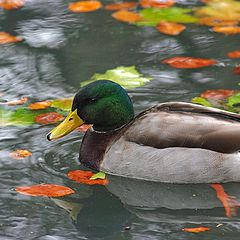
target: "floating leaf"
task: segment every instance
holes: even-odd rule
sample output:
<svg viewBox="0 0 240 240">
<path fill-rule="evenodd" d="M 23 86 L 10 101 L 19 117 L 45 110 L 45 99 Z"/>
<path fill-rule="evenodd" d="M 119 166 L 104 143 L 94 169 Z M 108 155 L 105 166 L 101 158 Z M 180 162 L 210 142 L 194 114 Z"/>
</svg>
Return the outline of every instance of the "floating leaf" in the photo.
<svg viewBox="0 0 240 240">
<path fill-rule="evenodd" d="M 136 69 L 135 66 L 132 66 L 126 67 L 121 66 L 114 69 L 108 70 L 103 74 L 101 74 L 97 73 L 92 76 L 90 80 L 82 82 L 81 87 L 86 85 L 97 80 L 105 80 L 107 79 L 115 82 L 127 89 L 130 89 L 142 86 L 149 82 L 152 78 L 143 77 Z"/>
<path fill-rule="evenodd" d="M 235 74 L 240 74 L 240 65 L 236 65 L 238 66 L 235 66 L 233 70 Z"/>
<path fill-rule="evenodd" d="M 211 59 L 195 58 L 191 57 L 187 57 L 179 56 L 180 57 L 175 57 L 163 60 L 162 63 L 166 63 L 175 68 L 199 68 L 208 66 L 213 65 L 217 63 L 215 60 Z"/>
<path fill-rule="evenodd" d="M 224 26 L 222 27 L 216 27 L 212 28 L 213 31 L 219 33 L 223 33 L 227 35 L 237 34 L 240 33 L 240 27 L 238 26 Z"/>
<path fill-rule="evenodd" d="M 101 179 L 105 179 L 106 178 L 106 174 L 102 172 L 99 172 L 95 174 L 89 179 L 92 180 Z"/>
<path fill-rule="evenodd" d="M 235 91 L 234 90 L 224 89 L 218 89 L 216 90 L 208 90 L 202 93 L 201 96 L 202 98 L 211 99 L 223 99 L 227 98 L 232 95 L 233 95 Z"/>
<path fill-rule="evenodd" d="M 29 105 L 28 108 L 31 110 L 36 110 L 45 109 L 49 107 L 50 105 L 51 107 L 51 102 L 49 101 L 44 101 L 40 102 L 36 102 Z"/>
<path fill-rule="evenodd" d="M 108 180 L 106 179 L 102 179 L 90 180 L 91 177 L 94 176 L 94 173 L 90 171 L 74 170 L 75 171 L 71 171 L 67 174 L 69 179 L 76 181 L 76 182 L 90 185 L 101 184 L 99 185 L 104 185 L 108 184 Z"/>
<path fill-rule="evenodd" d="M 144 26 L 155 26 L 161 22 L 162 21 L 170 22 L 183 23 L 194 23 L 198 21 L 198 19 L 190 14 L 193 11 L 191 9 L 175 7 L 170 7 L 172 8 L 164 8 L 160 9 L 152 8 L 148 8 L 144 9 L 139 12 L 143 20 L 137 23 L 137 25 Z"/>
<path fill-rule="evenodd" d="M 95 11 L 102 7 L 102 5 L 100 1 L 92 0 L 90 1 L 80 1 L 72 3 L 71 2 L 68 6 L 68 9 L 73 12 L 77 13 L 90 12 Z"/>
<path fill-rule="evenodd" d="M 114 3 L 106 5 L 105 8 L 107 10 L 115 11 L 120 10 L 126 10 L 135 8 L 138 4 L 139 3 L 133 2 L 117 2 L 119 3 Z"/>
<path fill-rule="evenodd" d="M 44 113 L 40 114 L 35 117 L 35 122 L 41 124 L 52 124 L 63 120 L 64 118 L 64 116 L 56 112 L 47 112 L 49 113 Z"/>
<path fill-rule="evenodd" d="M 141 16 L 137 13 L 136 12 L 132 12 L 125 10 L 122 10 L 118 11 L 112 14 L 112 17 L 119 21 L 131 23 L 133 23 L 137 22 L 141 20 Z"/>
<path fill-rule="evenodd" d="M 2 8 L 6 10 L 10 10 L 20 8 L 24 5 L 24 1 L 20 0 L 1 0 L 0 3 L 0 8 Z"/>
<path fill-rule="evenodd" d="M 219 26 L 217 27 L 223 26 L 221 27 L 226 26 L 233 26 L 238 24 L 238 21 L 234 20 L 226 20 L 216 19 L 212 17 L 202 17 L 204 18 L 200 18 L 198 22 L 203 25 L 212 26 Z"/>
<path fill-rule="evenodd" d="M 34 123 L 34 120 L 37 114 L 27 109 L 23 108 L 20 108 L 13 112 L 10 112 L 8 121 L 7 125 L 30 125 Z"/>
<path fill-rule="evenodd" d="M 212 106 L 210 102 L 204 98 L 200 97 L 196 97 L 192 99 L 192 102 L 198 104 L 208 107 L 211 107 Z"/>
<path fill-rule="evenodd" d="M 14 159 L 23 159 L 27 157 L 32 156 L 32 153 L 30 151 L 21 149 L 19 149 L 15 151 L 10 153 L 9 156 Z"/>
<path fill-rule="evenodd" d="M 90 128 L 93 126 L 90 124 L 84 124 L 82 125 L 75 130 L 77 130 L 81 132 L 85 132 Z"/>
<path fill-rule="evenodd" d="M 25 195 L 36 196 L 57 197 L 60 197 L 71 194 L 75 193 L 75 191 L 68 187 L 60 186 L 61 185 L 47 184 L 41 184 L 39 185 L 27 186 L 17 187 L 16 190 L 18 192 Z"/>
<path fill-rule="evenodd" d="M 225 20 L 237 20 L 237 22 L 240 18 L 240 2 L 232 0 L 216 0 L 212 1 L 208 1 L 206 6 L 196 8 L 195 13 L 198 17 L 212 17 L 216 19 Z"/>
<path fill-rule="evenodd" d="M 173 0 L 140 0 L 140 6 L 144 8 L 152 8 L 150 7 L 157 8 L 162 8 L 169 7 L 175 4 L 175 1 Z"/>
<path fill-rule="evenodd" d="M 0 102 L 0 105 L 5 105 L 12 106 L 25 104 L 28 100 L 28 98 L 26 97 L 22 97 L 21 99 L 8 101 L 6 102 Z"/>
<path fill-rule="evenodd" d="M 14 43 L 22 41 L 23 39 L 19 37 L 13 36 L 5 32 L 0 32 L 0 44 Z"/>
<path fill-rule="evenodd" d="M 240 58 L 240 50 L 238 50 L 230 52 L 227 54 L 229 58 Z"/>
<path fill-rule="evenodd" d="M 177 35 L 181 33 L 181 32 L 185 30 L 186 27 L 182 24 L 167 22 L 160 22 L 156 27 L 158 31 L 160 31 L 162 33 L 170 35 Z"/>
<path fill-rule="evenodd" d="M 235 94 L 229 97 L 228 100 L 227 105 L 230 107 L 239 107 L 240 105 L 240 93 L 236 93 L 238 94 Z"/>
<path fill-rule="evenodd" d="M 225 191 L 221 184 L 211 184 L 211 187 L 215 190 L 217 194 L 217 198 L 220 200 L 223 205 L 225 209 L 225 212 L 226 216 L 230 218 L 230 217 L 237 216 L 237 211 L 240 206 L 240 204 L 234 196 L 229 196 Z"/>
<path fill-rule="evenodd" d="M 67 111 L 71 110 L 73 98 L 66 98 L 62 99 L 56 99 L 51 101 L 51 107 L 57 108 L 63 110 L 63 111 Z"/>
<path fill-rule="evenodd" d="M 183 228 L 182 231 L 187 232 L 196 233 L 208 231 L 210 230 L 210 228 L 202 226 L 198 227 L 192 228 Z"/>
</svg>

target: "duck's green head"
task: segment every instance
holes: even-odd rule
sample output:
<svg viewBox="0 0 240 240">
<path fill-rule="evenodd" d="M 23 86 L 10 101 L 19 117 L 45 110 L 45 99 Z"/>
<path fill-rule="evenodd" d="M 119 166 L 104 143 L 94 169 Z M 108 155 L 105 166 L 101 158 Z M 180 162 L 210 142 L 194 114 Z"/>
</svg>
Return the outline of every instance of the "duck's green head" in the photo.
<svg viewBox="0 0 240 240">
<path fill-rule="evenodd" d="M 47 136 L 48 140 L 51 140 L 63 137 L 78 127 L 85 123 L 88 124 L 93 124 L 94 130 L 101 131 L 108 131 L 116 129 L 126 124 L 132 120 L 134 116 L 133 106 L 131 100 L 128 95 L 126 91 L 119 85 L 111 81 L 107 80 L 101 80 L 89 84 L 85 87 L 81 88 L 74 98 L 71 111 L 64 121 L 51 131 Z"/>
</svg>

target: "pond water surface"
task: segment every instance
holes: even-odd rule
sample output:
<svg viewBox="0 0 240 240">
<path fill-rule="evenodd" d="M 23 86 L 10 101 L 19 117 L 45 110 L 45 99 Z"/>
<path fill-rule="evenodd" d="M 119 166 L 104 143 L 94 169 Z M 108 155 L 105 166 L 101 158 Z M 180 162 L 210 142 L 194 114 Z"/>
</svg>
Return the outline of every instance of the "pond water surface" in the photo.
<svg viewBox="0 0 240 240">
<path fill-rule="evenodd" d="M 50 142 L 46 141 L 46 135 L 53 126 L 44 126 L 35 124 L 30 126 L 5 126 L 1 128 L 0 159 L 0 185 L 1 191 L 0 240 L 21 239 L 57 240 L 86 239 L 161 239 L 178 240 L 182 239 L 231 240 L 239 239 L 240 231 L 239 216 L 228 218 L 221 203 L 217 198 L 214 190 L 208 185 L 177 185 L 152 183 L 109 176 L 110 183 L 106 186 L 90 186 L 76 183 L 66 178 L 67 171 L 80 168 L 78 160 L 79 148 L 83 134 L 76 132 L 58 141 Z M 193 24 L 188 26 L 186 31 L 177 37 L 163 35 L 151 27 L 139 27 L 114 20 L 109 12 L 102 10 L 86 14 L 74 14 L 68 11 L 67 6 L 70 1 L 58 0 L 26 0 L 23 8 L 11 11 L 0 10 L 0 30 L 24 37 L 24 42 L 0 46 L 0 75 L 2 99 L 17 99 L 26 95 L 33 101 L 67 97 L 73 96 L 83 81 L 88 79 L 95 73 L 100 73 L 119 66 L 135 66 L 140 72 L 154 79 L 144 86 L 128 91 L 133 101 L 137 113 L 159 102 L 170 101 L 189 101 L 207 89 L 238 89 L 239 77 L 231 71 L 237 60 L 226 59 L 226 53 L 238 49 L 240 45 L 240 35 L 227 36 L 211 32 L 209 28 Z M 31 185 L 41 183 L 52 183 L 72 187 L 77 193 L 59 199 L 26 196 L 16 193 L 14 188 L 18 186 Z M 217 59 L 220 63 L 215 66 L 198 69 L 176 69 L 160 64 L 160 60 L 177 55 L 182 55 Z M 20 160 L 13 160 L 8 153 L 16 149 L 28 149 L 34 154 L 30 157 Z M 237 182 L 223 185 L 226 191 L 240 200 L 240 186 Z M 183 232 L 181 228 L 203 226 L 211 227 L 210 231 L 196 234 Z M 199 1 L 181 1 L 182 6 L 197 6 Z"/>
</svg>

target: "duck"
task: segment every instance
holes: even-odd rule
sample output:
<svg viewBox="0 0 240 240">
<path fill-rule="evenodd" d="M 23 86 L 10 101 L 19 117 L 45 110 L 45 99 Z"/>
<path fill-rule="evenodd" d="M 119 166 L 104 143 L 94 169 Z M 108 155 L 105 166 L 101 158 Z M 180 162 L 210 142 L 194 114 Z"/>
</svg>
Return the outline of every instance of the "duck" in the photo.
<svg viewBox="0 0 240 240">
<path fill-rule="evenodd" d="M 118 84 L 109 80 L 99 80 L 85 86 L 78 91 L 73 100 L 71 111 L 64 121 L 47 134 L 47 139 L 51 141 L 62 137 L 68 134 L 78 127 L 84 124 L 92 124 L 91 128 L 86 131 L 81 144 L 79 156 L 80 163 L 93 170 L 100 171 L 110 175 L 156 182 L 184 184 L 191 183 L 209 183 L 240 182 L 240 115 L 222 110 L 185 102 L 168 102 L 155 105 L 135 116 L 132 102 L 126 90 Z"/>
</svg>

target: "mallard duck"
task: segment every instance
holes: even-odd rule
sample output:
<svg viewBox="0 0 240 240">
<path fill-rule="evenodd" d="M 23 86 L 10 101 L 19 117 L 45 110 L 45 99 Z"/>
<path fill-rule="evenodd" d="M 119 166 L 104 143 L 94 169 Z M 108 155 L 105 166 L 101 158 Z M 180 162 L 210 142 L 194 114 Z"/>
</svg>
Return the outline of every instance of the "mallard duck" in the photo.
<svg viewBox="0 0 240 240">
<path fill-rule="evenodd" d="M 183 102 L 173 102 L 161 103 L 150 108 L 135 117 L 132 102 L 126 91 L 119 85 L 109 80 L 100 80 L 81 88 L 74 98 L 71 111 L 64 121 L 50 132 L 47 137 L 50 140 L 61 138 L 83 124 L 94 124 L 85 134 L 80 149 L 80 162 L 91 169 L 102 171 L 108 174 L 159 182 L 176 183 L 208 183 L 240 181 L 240 115 L 216 109 Z"/>
</svg>

